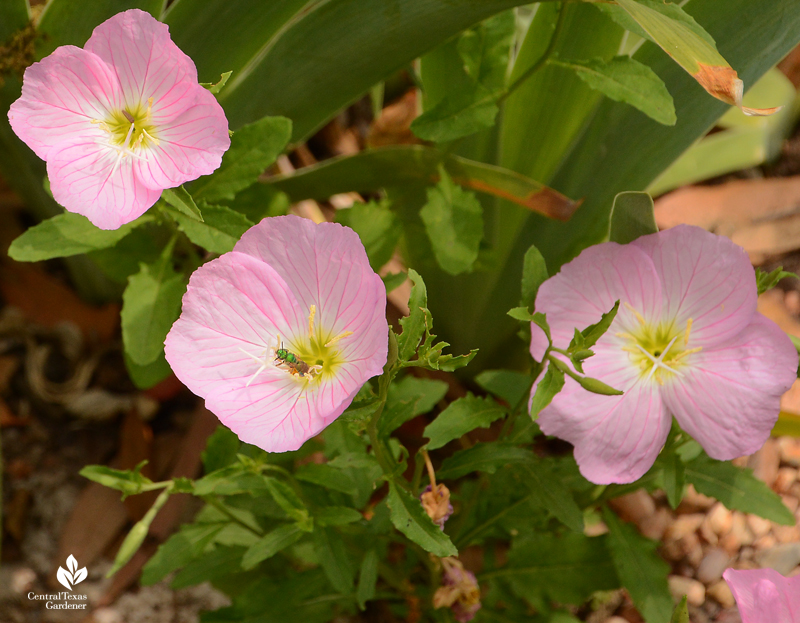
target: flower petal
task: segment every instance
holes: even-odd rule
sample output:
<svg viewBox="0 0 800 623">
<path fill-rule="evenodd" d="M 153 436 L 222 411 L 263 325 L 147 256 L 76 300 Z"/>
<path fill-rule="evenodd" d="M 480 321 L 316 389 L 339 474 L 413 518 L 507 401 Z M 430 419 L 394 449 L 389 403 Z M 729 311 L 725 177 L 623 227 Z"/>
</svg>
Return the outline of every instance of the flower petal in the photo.
<svg viewBox="0 0 800 623">
<path fill-rule="evenodd" d="M 764 444 L 777 419 L 781 396 L 794 383 L 799 355 L 789 339 L 772 321 L 757 313 L 749 325 L 735 339 L 720 347 L 712 347 L 688 356 L 682 369 L 683 378 L 673 379 L 662 388 L 665 403 L 684 430 L 695 438 L 712 458 L 726 460 L 754 452 Z"/>
<path fill-rule="evenodd" d="M 194 62 L 172 42 L 167 25 L 158 21 L 148 13 L 137 9 L 131 9 L 118 14 L 96 27 L 84 48 L 100 57 L 116 71 L 123 92 L 126 105 L 132 109 L 147 105 L 148 98 L 153 97 L 152 119 L 158 125 L 165 119 L 174 118 L 193 103 L 193 87 L 197 86 L 197 74 Z"/>
<path fill-rule="evenodd" d="M 47 170 L 54 199 L 69 211 L 85 215 L 95 226 L 104 229 L 115 229 L 138 218 L 158 200 L 162 191 L 147 188 L 133 175 L 132 156 L 118 159 L 118 152 L 100 142 L 96 135 L 78 143 L 70 143 L 48 154 Z"/>
<path fill-rule="evenodd" d="M 227 120 L 223 110 L 213 95 L 203 87 L 196 86 L 188 97 L 194 96 L 195 100 L 192 106 L 176 117 L 164 122 L 157 130 L 159 145 L 146 149 L 146 159 L 137 160 L 135 164 L 137 175 L 144 184 L 153 189 L 171 188 L 204 175 L 210 174 L 220 166 L 223 153 L 231 146 Z"/>
<path fill-rule="evenodd" d="M 696 226 L 680 225 L 668 230 L 641 237 L 632 243 L 650 256 L 663 285 L 664 319 L 674 319 L 681 327 L 691 318 L 693 322 L 689 347 L 712 345 L 733 338 L 749 324 L 756 310 L 757 291 L 753 269 L 745 251 L 728 239 L 708 232 Z"/>
<path fill-rule="evenodd" d="M 121 108 L 122 93 L 114 71 L 96 55 L 74 46 L 61 46 L 41 61 L 33 64 L 25 70 L 21 97 L 11 105 L 8 115 L 13 130 L 40 158 L 47 159 L 52 150 L 65 143 L 79 141 L 100 132 L 93 120 L 101 121 L 107 118 L 110 110 Z"/>
<path fill-rule="evenodd" d="M 333 337 L 347 331 L 354 333 L 340 342 L 341 352 L 348 361 L 363 360 L 364 372 L 370 374 L 365 379 L 379 373 L 386 361 L 388 326 L 384 318 L 386 303 L 385 288 L 381 280 L 370 267 L 363 245 L 355 232 L 338 224 L 328 223 L 316 224 L 307 219 L 290 215 L 266 219 L 246 232 L 235 247 L 235 251 L 252 255 L 269 264 L 282 276 L 305 311 L 312 305 L 316 306 L 315 323 Z"/>
<path fill-rule="evenodd" d="M 615 331 L 630 331 L 640 326 L 630 307 L 649 321 L 660 320 L 661 302 L 661 286 L 650 258 L 635 247 L 608 242 L 587 248 L 578 257 L 562 267 L 561 271 L 543 284 L 539 289 L 536 300 L 536 311 L 546 313 L 555 345 L 564 348 L 572 338 L 575 328 L 583 329 L 601 319 L 602 314 L 609 311 L 618 299 L 622 304 L 609 334 Z M 543 352 L 540 338 L 531 347 L 532 354 L 536 358 L 534 350 Z"/>
<path fill-rule="evenodd" d="M 576 381 L 567 376 L 564 388 L 540 414 L 538 422 L 543 432 L 568 441 L 575 446 L 575 458 L 583 475 L 596 484 L 627 483 L 637 480 L 652 466 L 667 437 L 671 423 L 655 382 L 645 381 L 618 346 L 598 343 L 595 356 L 583 363 L 587 374 L 625 392 L 622 396 L 605 396 L 591 393 L 580 387 Z"/>
<path fill-rule="evenodd" d="M 777 623 L 785 621 L 789 623 L 800 621 L 800 576 L 786 578 L 773 569 L 736 570 L 729 568 L 724 572 L 723 577 L 728 584 L 736 600 L 743 623 Z"/>
</svg>

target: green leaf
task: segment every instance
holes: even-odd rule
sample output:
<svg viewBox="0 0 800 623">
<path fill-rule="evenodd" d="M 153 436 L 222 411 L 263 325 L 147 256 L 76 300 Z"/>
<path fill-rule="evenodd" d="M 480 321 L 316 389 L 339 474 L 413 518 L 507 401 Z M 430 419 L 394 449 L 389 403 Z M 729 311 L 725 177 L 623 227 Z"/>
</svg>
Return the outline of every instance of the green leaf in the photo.
<svg viewBox="0 0 800 623">
<path fill-rule="evenodd" d="M 267 534 L 254 544 L 246 551 L 242 559 L 241 564 L 242 568 L 246 570 L 253 568 L 263 561 L 273 556 L 284 549 L 295 543 L 302 538 L 305 533 L 297 524 L 283 524 Z"/>
<path fill-rule="evenodd" d="M 531 314 L 527 307 L 517 307 L 508 311 L 507 314 L 513 318 L 522 322 L 533 322 L 534 318 L 534 314 Z"/>
<path fill-rule="evenodd" d="M 265 483 L 271 495 L 277 504 L 283 509 L 286 514 L 297 522 L 301 529 L 308 531 L 313 530 L 313 525 L 310 521 L 309 515 L 305 505 L 292 488 L 287 484 L 274 478 L 266 478 Z"/>
<path fill-rule="evenodd" d="M 326 200 L 332 195 L 351 191 L 374 192 L 386 188 L 426 188 L 441 180 L 440 166 L 444 167 L 453 182 L 463 187 L 513 202 L 527 209 L 561 220 L 568 220 L 580 204 L 530 178 L 505 168 L 468 159 L 452 154 L 444 154 L 438 150 L 423 145 L 383 147 L 367 150 L 353 156 L 336 157 L 302 169 L 294 174 L 271 177 L 268 182 L 279 190 L 286 192 L 294 202 L 306 199 Z"/>
<path fill-rule="evenodd" d="M 549 358 L 550 363 L 559 369 L 563 373 L 569 376 L 578 382 L 582 387 L 588 391 L 602 395 L 606 395 L 610 396 L 617 395 L 623 395 L 623 391 L 614 388 L 597 379 L 585 376 L 578 375 L 570 370 L 568 365 L 556 357 L 552 355 Z"/>
<path fill-rule="evenodd" d="M 687 597 L 688 596 L 684 595 L 678 605 L 676 606 L 670 621 L 670 623 L 690 623 L 689 614 L 688 615 Z"/>
<path fill-rule="evenodd" d="M 669 623 L 672 606 L 672 598 L 668 586 L 667 577 L 671 568 L 660 556 L 657 551 L 658 543 L 641 535 L 635 527 L 621 521 L 609 508 L 604 508 L 603 516 L 609 531 L 607 542 L 615 568 L 623 586 L 627 589 L 635 605 L 647 623 Z"/>
<path fill-rule="evenodd" d="M 148 389 L 156 385 L 172 374 L 171 368 L 162 351 L 153 362 L 144 365 L 140 365 L 133 362 L 128 354 L 124 354 L 125 366 L 128 373 L 135 386 L 139 389 Z"/>
<path fill-rule="evenodd" d="M 344 595 L 352 595 L 355 576 L 355 571 L 353 567 L 345 544 L 340 534 L 331 528 L 319 528 L 314 530 L 313 536 L 316 553 L 326 576 L 335 590 Z"/>
<path fill-rule="evenodd" d="M 413 496 L 409 492 L 390 481 L 387 503 L 391 511 L 391 521 L 397 529 L 428 552 L 440 557 L 457 555 L 457 551 L 447 535 L 432 521 L 423 508 L 419 499 Z"/>
<path fill-rule="evenodd" d="M 792 272 L 784 271 L 782 266 L 781 266 L 768 273 L 766 273 L 759 268 L 754 269 L 756 273 L 757 289 L 758 295 L 760 295 L 776 286 L 784 278 L 789 277 L 798 278 L 798 275 Z"/>
<path fill-rule="evenodd" d="M 210 93 L 217 95 L 225 85 L 232 74 L 232 71 L 228 71 L 220 74 L 220 80 L 216 83 L 200 83 L 200 85 L 208 89 Z"/>
<path fill-rule="evenodd" d="M 237 193 L 255 183 L 260 175 L 273 163 L 285 148 L 291 136 L 292 124 L 291 120 L 284 117 L 266 117 L 238 129 L 231 138 L 231 146 L 224 155 L 220 167 L 210 175 L 202 177 L 190 186 L 193 197 L 197 200 L 212 203 L 224 200 L 232 200 Z"/>
<path fill-rule="evenodd" d="M 598 322 L 585 328 L 581 333 L 583 340 L 583 348 L 590 348 L 595 345 L 598 340 L 605 334 L 615 318 L 621 301 L 617 300 L 611 310 L 603 314 Z"/>
<path fill-rule="evenodd" d="M 359 236 L 364 246 L 372 268 L 377 271 L 390 260 L 397 246 L 402 232 L 397 217 L 384 205 L 372 202 L 364 204 L 355 203 L 351 208 L 338 210 L 336 214 L 336 221 L 354 230 Z M 402 275 L 404 281 L 406 275 Z"/>
<path fill-rule="evenodd" d="M 630 104 L 656 121 L 665 125 L 674 125 L 677 120 L 672 98 L 663 82 L 651 68 L 627 56 L 618 56 L 608 61 L 598 59 L 587 61 L 549 61 L 553 64 L 573 70 L 586 84 L 613 100 Z"/>
<path fill-rule="evenodd" d="M 474 380 L 481 388 L 489 392 L 508 403 L 510 406 L 514 406 L 530 391 L 531 381 L 530 375 L 524 373 L 511 370 L 485 370 L 476 376 Z"/>
<path fill-rule="evenodd" d="M 297 469 L 294 476 L 299 480 L 318 485 L 331 490 L 351 495 L 356 494 L 356 485 L 348 474 L 327 464 L 318 464 L 310 463 Z"/>
<path fill-rule="evenodd" d="M 458 451 L 444 460 L 436 475 L 441 479 L 447 479 L 454 480 L 475 471 L 479 471 L 492 474 L 498 469 L 509 464 L 528 462 L 532 456 L 529 450 L 507 443 L 497 442 L 478 443 L 470 448 Z"/>
<path fill-rule="evenodd" d="M 504 86 L 516 30 L 516 17 L 514 11 L 506 11 L 485 20 L 480 24 L 463 32 L 457 41 L 457 51 L 463 62 L 465 72 L 475 81 L 492 91 L 498 90 Z"/>
<path fill-rule="evenodd" d="M 231 251 L 241 237 L 253 224 L 243 215 L 223 205 L 212 205 L 202 204 L 203 221 L 201 222 L 177 212 L 172 213 L 180 228 L 192 242 L 204 248 L 211 253 L 222 254 Z"/>
<path fill-rule="evenodd" d="M 135 364 L 142 366 L 155 362 L 163 351 L 163 343 L 170 328 L 179 315 L 181 308 L 181 300 L 186 288 L 185 278 L 173 270 L 171 253 L 168 253 L 153 264 L 141 264 L 139 273 L 130 277 L 128 285 L 123 295 L 123 305 L 121 313 L 122 334 L 126 352 Z"/>
<path fill-rule="evenodd" d="M 739 468 L 728 462 L 716 461 L 702 453 L 700 456 L 686 464 L 686 480 L 694 486 L 698 492 L 715 498 L 724 504 L 729 509 L 758 515 L 764 518 L 782 525 L 794 525 L 796 520 L 793 514 L 782 502 L 780 496 L 773 492 L 765 483 L 754 476 L 752 470 Z"/>
<path fill-rule="evenodd" d="M 0 42 L 5 43 L 14 32 L 25 27 L 28 23 L 30 19 L 30 9 L 28 0 L 8 0 L 0 5 Z"/>
<path fill-rule="evenodd" d="M 418 138 L 433 142 L 444 142 L 454 140 L 493 126 L 499 109 L 495 101 L 496 97 L 490 91 L 476 83 L 470 90 L 459 91 L 449 94 L 435 106 L 418 117 L 411 124 L 411 129 Z"/>
<path fill-rule="evenodd" d="M 245 548 L 238 546 L 218 546 L 205 552 L 200 556 L 189 562 L 172 580 L 170 587 L 175 590 L 208 581 L 215 582 L 234 577 L 241 572 L 241 561 Z"/>
<path fill-rule="evenodd" d="M 683 462 L 678 454 L 670 452 L 665 455 L 662 453 L 657 462 L 661 468 L 661 484 L 663 489 L 667 496 L 667 500 L 672 508 L 676 509 L 682 500 L 685 486 L 685 468 Z"/>
<path fill-rule="evenodd" d="M 533 603 L 542 603 L 545 598 L 565 604 L 582 604 L 594 591 L 615 589 L 620 585 L 607 548 L 607 540 L 603 537 L 588 537 L 570 531 L 560 536 L 546 533 L 534 533 L 514 540 L 508 556 L 508 566 L 493 573 L 498 577 L 504 577 L 508 579 L 515 593 Z"/>
<path fill-rule="evenodd" d="M 390 273 L 385 275 L 382 279 L 384 283 L 386 290 L 387 294 L 391 292 L 402 285 L 408 279 L 407 273 L 400 272 L 398 273 Z"/>
<path fill-rule="evenodd" d="M 477 428 L 487 428 L 495 421 L 505 416 L 507 412 L 506 409 L 490 398 L 480 398 L 468 393 L 468 395 L 449 404 L 447 408 L 438 415 L 435 420 L 424 429 L 423 435 L 430 440 L 426 445 L 429 450 L 437 449 Z"/>
<path fill-rule="evenodd" d="M 171 494 L 172 490 L 169 486 L 161 492 L 151 507 L 142 518 L 131 529 L 120 546 L 112 566 L 106 574 L 107 578 L 112 576 L 130 560 L 144 541 L 149 531 L 151 525 L 160 509 L 165 505 Z"/>
<path fill-rule="evenodd" d="M 561 390 L 565 384 L 564 373 L 551 363 L 548 367 L 542 379 L 538 384 L 534 393 L 529 410 L 530 416 L 533 420 L 536 420 L 540 412 L 551 403 L 553 399 Z"/>
<path fill-rule="evenodd" d="M 409 316 L 400 319 L 400 324 L 403 329 L 402 333 L 397 337 L 398 349 L 398 356 L 401 361 L 409 361 L 416 352 L 425 331 L 425 309 L 427 309 L 427 292 L 425 284 L 421 276 L 414 269 L 409 269 L 408 276 L 413 283 L 409 303 Z"/>
<path fill-rule="evenodd" d="M 181 568 L 200 555 L 222 529 L 225 525 L 220 523 L 202 524 L 195 523 L 182 526 L 179 532 L 172 535 L 167 541 L 160 545 L 157 551 L 148 561 L 143 568 L 140 581 L 143 586 L 151 585 L 161 580 L 174 570 Z"/>
<path fill-rule="evenodd" d="M 203 216 L 189 192 L 182 186 L 175 188 L 163 190 L 161 197 L 167 204 L 179 212 L 199 222 L 203 222 Z"/>
<path fill-rule="evenodd" d="M 659 232 L 655 219 L 653 198 L 646 192 L 628 191 L 617 194 L 614 201 L 610 217 L 610 227 L 609 240 L 621 244 L 628 244 L 641 236 Z"/>
<path fill-rule="evenodd" d="M 44 221 L 30 228 L 11 243 L 7 254 L 16 261 L 34 262 L 59 257 L 66 257 L 112 247 L 135 228 L 153 221 L 153 216 L 145 215 L 114 230 L 105 230 L 97 228 L 85 217 L 76 213 L 65 212 Z"/>
<path fill-rule="evenodd" d="M 584 528 L 583 513 L 574 500 L 572 494 L 548 463 L 531 455 L 529 460 L 515 468 L 523 475 L 523 481 L 531 493 L 534 503 L 546 510 L 574 532 L 583 533 Z"/>
<path fill-rule="evenodd" d="M 81 469 L 79 473 L 82 476 L 101 485 L 121 491 L 124 497 L 140 493 L 146 489 L 147 485 L 152 485 L 154 481 L 141 474 L 141 470 L 148 461 L 143 461 L 136 466 L 133 470 L 121 470 L 99 465 L 88 465 Z"/>
<path fill-rule="evenodd" d="M 455 185 L 442 166 L 440 182 L 435 187 L 427 190 L 427 204 L 419 211 L 438 263 L 448 274 L 455 275 L 471 270 L 477 257 L 480 243 L 483 238 L 483 208 L 473 193 L 466 191 Z"/>
<path fill-rule="evenodd" d="M 241 444 L 238 436 L 225 426 L 219 425 L 214 432 L 208 439 L 205 450 L 201 454 L 204 471 L 210 473 L 236 463 L 238 454 Z"/>
<path fill-rule="evenodd" d="M 535 301 L 539 287 L 549 278 L 547 267 L 543 256 L 535 246 L 532 245 L 525 254 L 523 262 L 523 270 L 521 288 L 521 301 L 522 305 L 529 309 L 535 309 Z"/>
<path fill-rule="evenodd" d="M 380 436 L 387 436 L 401 425 L 417 416 L 431 411 L 438 402 L 444 398 L 448 388 L 446 382 L 407 376 L 401 381 L 390 386 L 386 408 L 379 419 L 378 426 Z"/>
<path fill-rule="evenodd" d="M 324 526 L 335 526 L 344 525 L 362 520 L 363 516 L 356 510 L 348 507 L 338 506 L 331 506 L 321 508 L 316 511 L 314 517 L 317 524 Z"/>
<path fill-rule="evenodd" d="M 364 611 L 366 602 L 374 598 L 378 576 L 378 571 L 379 557 L 376 549 L 370 548 L 365 554 L 362 560 L 356 594 L 356 599 L 360 610 Z"/>
</svg>

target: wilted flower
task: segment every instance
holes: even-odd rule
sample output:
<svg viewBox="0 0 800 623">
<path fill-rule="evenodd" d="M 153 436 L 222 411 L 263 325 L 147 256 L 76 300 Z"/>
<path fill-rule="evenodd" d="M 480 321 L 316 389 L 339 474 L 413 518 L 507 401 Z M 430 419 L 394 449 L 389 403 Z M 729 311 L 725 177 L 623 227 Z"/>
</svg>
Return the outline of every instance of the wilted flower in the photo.
<svg viewBox="0 0 800 623">
<path fill-rule="evenodd" d="M 142 10 L 132 9 L 116 15 L 97 27 L 83 49 L 73 46 L 63 46 L 25 71 L 21 97 L 11 105 L 8 115 L 12 129 L 46 163 L 53 197 L 69 211 L 83 214 L 99 227 L 113 230 L 138 217 L 157 201 L 163 190 L 213 172 L 221 164 L 221 157 L 230 145 L 227 120 L 215 97 L 198 83 L 195 64 L 171 41 L 167 27 Z"/>
<path fill-rule="evenodd" d="M 454 508 L 450 502 L 450 491 L 444 484 L 439 484 L 434 487 L 428 485 L 420 496 L 420 500 L 425 511 L 438 526 L 443 530 L 446 522 L 454 512 Z"/>
<path fill-rule="evenodd" d="M 712 458 L 726 460 L 754 452 L 765 442 L 778 416 L 780 396 L 790 387 L 796 375 L 798 355 L 790 340 L 776 325 L 756 311 L 757 289 L 753 270 L 745 252 L 729 240 L 690 226 L 682 226 L 640 238 L 627 246 L 609 242 L 588 248 L 539 288 L 535 309 L 546 313 L 555 347 L 567 348 L 576 327 L 582 329 L 595 322 L 619 300 L 620 309 L 609 330 L 592 349 L 596 353 L 582 364 L 586 373 L 625 393 L 619 397 L 589 393 L 568 377 L 564 388 L 538 418 L 543 432 L 571 441 L 581 471 L 586 478 L 598 484 L 633 482 L 651 467 L 666 439 L 674 416 L 684 430 L 694 437 Z M 532 325 L 531 355 L 540 360 L 548 346 L 543 331 Z"/>
<path fill-rule="evenodd" d="M 450 607 L 456 620 L 460 623 L 466 623 L 472 620 L 477 612 L 482 606 L 480 599 L 481 593 L 475 575 L 465 569 L 460 561 L 454 557 L 446 557 L 441 559 L 443 570 L 442 584 L 436 591 L 433 598 L 433 608 Z"/>
<path fill-rule="evenodd" d="M 387 359 L 388 325 L 385 316 L 386 294 L 382 280 L 371 270 L 364 248 L 354 231 L 333 223 L 316 224 L 296 216 L 270 217 L 247 231 L 232 251 L 202 266 L 192 275 L 183 302 L 182 313 L 165 340 L 166 357 L 179 379 L 197 395 L 205 398 L 207 408 L 244 441 L 268 451 L 293 451 L 339 417 L 368 378 L 380 374 Z"/>
<path fill-rule="evenodd" d="M 736 570 L 728 568 L 723 575 L 736 600 L 743 623 L 800 623 L 800 576 L 786 578 L 773 569 L 743 570 Z"/>
</svg>

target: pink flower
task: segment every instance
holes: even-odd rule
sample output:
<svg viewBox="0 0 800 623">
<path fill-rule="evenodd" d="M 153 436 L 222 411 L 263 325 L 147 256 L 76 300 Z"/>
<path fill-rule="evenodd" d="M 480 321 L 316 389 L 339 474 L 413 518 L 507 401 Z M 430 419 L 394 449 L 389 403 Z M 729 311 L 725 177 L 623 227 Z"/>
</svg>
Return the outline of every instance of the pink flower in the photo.
<svg viewBox="0 0 800 623">
<path fill-rule="evenodd" d="M 115 229 L 139 217 L 159 199 L 161 191 L 215 171 L 230 144 L 227 123 L 223 110 L 209 91 L 199 85 L 194 64 L 170 39 L 168 28 L 144 11 L 132 9 L 116 15 L 97 27 L 83 49 L 64 45 L 25 71 L 21 97 L 9 108 L 9 121 L 15 133 L 46 163 L 53 197 L 69 211 L 83 214 L 101 229 Z"/>
<path fill-rule="evenodd" d="M 582 329 L 595 322 L 619 300 L 620 309 L 609 330 L 592 349 L 596 354 L 584 362 L 584 372 L 625 393 L 621 397 L 592 394 L 567 377 L 563 391 L 540 413 L 539 424 L 543 432 L 571 441 L 582 475 L 598 484 L 634 482 L 652 466 L 669 433 L 672 416 L 715 459 L 726 460 L 754 452 L 765 442 L 778 416 L 780 396 L 790 387 L 796 375 L 798 355 L 790 340 L 776 325 L 756 311 L 757 289 L 753 270 L 744 251 L 729 240 L 690 226 L 682 226 L 640 238 L 625 246 L 610 242 L 588 248 L 539 288 L 535 309 L 546 313 L 555 347 L 567 348 L 576 327 Z M 531 354 L 538 360 L 544 355 L 548 340 L 535 324 L 532 328 Z"/>
<path fill-rule="evenodd" d="M 800 623 L 800 576 L 786 578 L 773 569 L 743 570 L 736 570 L 728 568 L 723 575 L 735 597 L 743 623 Z"/>
<path fill-rule="evenodd" d="M 462 563 L 456 557 L 445 557 L 440 560 L 443 571 L 441 585 L 436 591 L 433 597 L 433 604 L 435 609 L 446 607 L 450 607 L 456 622 L 461 623 L 467 623 L 473 619 L 482 606 L 480 599 L 481 595 L 480 589 L 474 574 L 464 568 Z"/>
<path fill-rule="evenodd" d="M 386 297 L 383 282 L 371 269 L 363 246 L 354 231 L 333 223 L 316 224 L 296 216 L 269 217 L 247 231 L 232 251 L 202 266 L 192 275 L 183 302 L 182 313 L 165 340 L 166 357 L 179 379 L 192 391 L 205 399 L 207 408 L 244 441 L 272 452 L 295 450 L 338 417 L 368 379 L 381 373 L 387 360 L 388 326 L 385 316 Z"/>
</svg>

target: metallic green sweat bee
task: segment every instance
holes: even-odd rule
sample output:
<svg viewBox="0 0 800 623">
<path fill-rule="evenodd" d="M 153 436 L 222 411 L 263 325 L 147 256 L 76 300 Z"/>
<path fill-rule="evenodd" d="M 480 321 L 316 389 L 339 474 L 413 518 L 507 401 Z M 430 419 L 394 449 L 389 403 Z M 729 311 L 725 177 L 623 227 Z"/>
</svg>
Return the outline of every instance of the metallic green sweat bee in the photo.
<svg viewBox="0 0 800 623">
<path fill-rule="evenodd" d="M 299 374 L 299 376 L 303 377 L 310 371 L 310 366 L 300 359 L 293 353 L 283 348 L 283 344 L 281 344 L 281 348 L 275 349 L 275 360 L 278 365 L 287 365 L 291 374 Z"/>
</svg>

